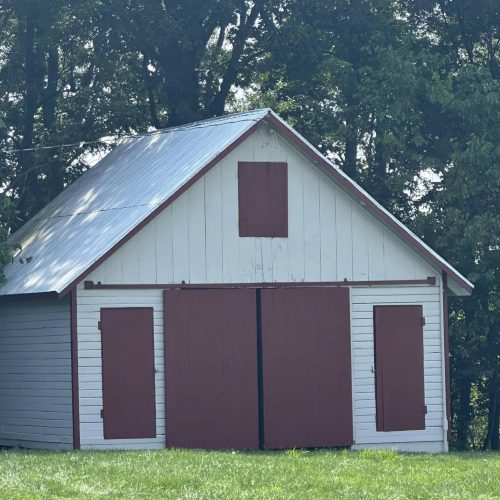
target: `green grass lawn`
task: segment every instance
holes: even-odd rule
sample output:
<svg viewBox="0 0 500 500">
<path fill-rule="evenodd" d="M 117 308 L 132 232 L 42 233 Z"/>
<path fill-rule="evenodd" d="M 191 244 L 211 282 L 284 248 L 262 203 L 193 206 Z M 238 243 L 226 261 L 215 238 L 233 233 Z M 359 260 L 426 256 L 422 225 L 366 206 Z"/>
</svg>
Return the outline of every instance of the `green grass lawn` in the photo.
<svg viewBox="0 0 500 500">
<path fill-rule="evenodd" d="M 297 451 L 260 453 L 187 451 L 171 450 L 144 452 L 43 452 L 0 449 L 0 498 L 95 498 L 100 497 L 123 498 L 295 498 L 374 498 L 395 499 L 418 498 L 462 498 L 473 499 L 500 498 L 500 454 L 462 453 L 443 455 L 407 454 L 377 451 Z"/>
</svg>

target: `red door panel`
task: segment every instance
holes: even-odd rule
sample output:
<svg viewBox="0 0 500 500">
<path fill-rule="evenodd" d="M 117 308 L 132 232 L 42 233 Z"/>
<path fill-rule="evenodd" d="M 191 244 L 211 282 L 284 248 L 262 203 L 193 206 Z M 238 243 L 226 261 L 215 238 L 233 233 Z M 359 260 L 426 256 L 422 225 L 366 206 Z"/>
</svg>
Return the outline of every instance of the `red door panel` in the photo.
<svg viewBox="0 0 500 500">
<path fill-rule="evenodd" d="M 255 449 L 259 446 L 257 371 L 256 292 L 248 289 L 213 289 L 209 290 L 169 290 L 164 292 L 166 394 L 166 423 L 167 445 L 173 447 L 221 449 L 226 448 Z"/>
<path fill-rule="evenodd" d="M 106 308 L 101 310 L 102 379 L 103 389 L 103 419 L 105 439 L 151 438 L 156 436 L 155 388 L 154 377 L 153 322 L 153 308 Z"/>
<path fill-rule="evenodd" d="M 266 448 L 347 446 L 352 444 L 352 408 L 349 293 L 347 288 L 290 288 L 286 289 L 266 289 L 261 292 L 263 386 L 264 440 Z"/>
<path fill-rule="evenodd" d="M 377 431 L 397 431 L 425 429 L 425 419 L 424 378 L 422 306 L 374 306 L 374 315 L 376 384 L 376 405 Z"/>
</svg>

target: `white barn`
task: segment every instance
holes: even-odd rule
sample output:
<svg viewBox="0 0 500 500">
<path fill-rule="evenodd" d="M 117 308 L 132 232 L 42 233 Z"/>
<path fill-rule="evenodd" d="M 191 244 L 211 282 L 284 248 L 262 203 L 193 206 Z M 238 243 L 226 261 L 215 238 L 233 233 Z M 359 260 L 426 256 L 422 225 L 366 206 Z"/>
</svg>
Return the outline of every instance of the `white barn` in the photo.
<svg viewBox="0 0 500 500">
<path fill-rule="evenodd" d="M 261 449 L 328 446 L 387 447 L 418 451 L 447 451 L 449 420 L 447 296 L 471 294 L 473 285 L 389 213 L 269 109 L 263 109 L 200 122 L 122 141 L 110 154 L 57 197 L 10 239 L 22 248 L 5 270 L 7 281 L 0 289 L 0 445 L 66 449 L 151 448 L 179 447 Z"/>
</svg>

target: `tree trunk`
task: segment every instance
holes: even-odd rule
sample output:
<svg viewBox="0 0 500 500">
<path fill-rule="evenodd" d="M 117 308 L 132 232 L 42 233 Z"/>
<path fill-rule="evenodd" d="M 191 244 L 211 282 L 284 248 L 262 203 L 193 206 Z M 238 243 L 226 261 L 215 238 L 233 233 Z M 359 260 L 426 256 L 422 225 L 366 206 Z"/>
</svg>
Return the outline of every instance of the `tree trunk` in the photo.
<svg viewBox="0 0 500 500">
<path fill-rule="evenodd" d="M 488 423 L 487 432 L 483 446 L 484 449 L 499 450 L 500 413 L 499 405 L 498 380 L 493 375 L 489 380 L 488 389 L 489 402 L 488 405 Z"/>
<path fill-rule="evenodd" d="M 459 404 L 456 427 L 456 447 L 460 450 L 464 450 L 468 448 L 469 429 L 471 418 L 471 409 L 470 405 L 471 401 L 471 381 L 468 379 L 461 380 L 455 392 L 459 394 Z"/>
<path fill-rule="evenodd" d="M 500 375 L 498 367 L 498 361 L 500 354 L 500 344 L 498 340 L 498 333 L 500 330 L 500 322 L 497 315 L 497 320 L 491 323 L 487 337 L 487 346 L 486 351 L 488 354 L 488 361 L 490 365 L 490 374 L 488 384 L 488 422 L 487 433 L 483 445 L 484 449 L 500 450 L 500 388 Z M 482 304 L 484 309 L 488 310 L 488 302 L 486 299 L 486 304 Z"/>
<path fill-rule="evenodd" d="M 157 110 L 156 101 L 154 93 L 154 84 L 153 79 L 148 68 L 149 61 L 147 57 L 145 52 L 143 52 L 143 60 L 142 65 L 143 75 L 147 92 L 148 98 L 148 104 L 150 115 L 151 120 L 151 124 L 157 129 L 162 128 L 158 117 Z"/>
<path fill-rule="evenodd" d="M 160 61 L 165 75 L 165 83 L 166 99 L 168 111 L 168 126 L 175 126 L 180 125 L 201 119 L 203 115 L 200 109 L 199 90 L 199 79 L 197 69 L 197 63 L 196 50 L 192 47 L 185 47 L 172 39 L 169 43 L 162 47 L 160 54 Z"/>
<path fill-rule="evenodd" d="M 371 184 L 375 190 L 370 190 L 377 201 L 388 208 L 391 206 L 392 193 L 388 186 L 387 164 L 386 151 L 384 141 L 384 137 L 385 131 L 378 116 L 375 122 L 374 157 L 373 162 L 370 166 L 370 176 Z"/>
<path fill-rule="evenodd" d="M 456 13 L 462 41 L 463 45 L 468 57 L 469 63 L 474 64 L 474 48 L 472 39 L 471 35 L 467 31 L 466 23 L 464 18 L 463 7 L 461 0 L 455 0 Z"/>
<path fill-rule="evenodd" d="M 250 32 L 256 21 L 263 3 L 262 0 L 256 0 L 248 16 L 240 15 L 240 23 L 236 37 L 233 46 L 232 54 L 222 80 L 219 91 L 215 96 L 209 108 L 209 114 L 217 116 L 224 114 L 224 107 L 231 88 L 235 82 L 241 65 L 241 60 Z"/>
<path fill-rule="evenodd" d="M 345 153 L 343 169 L 346 174 L 353 180 L 357 180 L 357 136 L 356 111 L 350 91 L 346 97 L 346 107 L 344 113 L 346 129 L 345 138 Z"/>
<path fill-rule="evenodd" d="M 55 113 L 57 101 L 57 89 L 59 77 L 59 66 L 58 47 L 54 45 L 49 48 L 48 54 L 47 73 L 47 85 L 45 91 L 46 96 L 43 101 L 43 115 L 44 125 L 50 138 L 57 135 L 55 130 L 56 124 L 56 117 Z M 48 202 L 60 193 L 64 188 L 64 181 L 65 161 L 58 158 L 58 154 L 54 157 L 49 150 L 44 159 L 48 164 L 47 173 L 47 200 L 43 200 Z"/>
<path fill-rule="evenodd" d="M 32 203 L 36 196 L 35 190 L 36 178 L 36 173 L 33 168 L 34 164 L 34 155 L 33 151 L 25 150 L 33 147 L 35 115 L 37 110 L 36 76 L 35 49 L 35 29 L 33 21 L 28 17 L 20 25 L 24 26 L 24 30 L 21 34 L 24 52 L 24 71 L 25 75 L 24 98 L 24 108 L 21 146 L 23 150 L 19 156 L 19 165 L 21 174 L 18 188 L 19 198 L 17 206 L 18 215 L 18 219 L 13 222 L 13 230 L 17 229 L 31 216 Z"/>
</svg>

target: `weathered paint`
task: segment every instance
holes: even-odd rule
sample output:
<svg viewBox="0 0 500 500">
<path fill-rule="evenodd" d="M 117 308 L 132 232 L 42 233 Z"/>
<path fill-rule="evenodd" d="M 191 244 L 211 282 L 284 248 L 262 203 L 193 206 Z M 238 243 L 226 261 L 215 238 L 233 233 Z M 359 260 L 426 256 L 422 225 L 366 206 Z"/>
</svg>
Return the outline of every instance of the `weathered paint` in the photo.
<svg viewBox="0 0 500 500">
<path fill-rule="evenodd" d="M 453 289 L 458 294 L 471 294 L 473 286 L 443 259 L 425 244 L 283 121 L 268 109 L 254 111 L 171 129 L 155 134 L 130 140 L 120 146 L 97 167 L 89 171 L 60 195 L 11 238 L 10 243 L 22 247 L 21 256 L 35 256 L 32 266 L 20 265 L 18 258 L 6 267 L 7 284 L 0 288 L 0 294 L 8 294 L 56 291 L 61 295 L 65 294 L 112 254 L 121 249 L 122 245 L 166 208 L 245 139 L 261 132 L 263 123 L 269 123 L 276 139 L 276 129 L 329 178 L 361 205 L 365 207 L 394 234 L 398 236 L 431 264 L 453 278 Z M 102 236 L 98 244 L 87 246 L 82 250 L 81 241 L 89 239 L 98 227 Z M 106 190 L 106 196 L 99 196 L 99 188 L 113 184 L 113 191 Z M 313 203 L 302 207 L 314 211 L 317 200 L 312 199 Z M 304 192 L 308 184 L 309 172 L 304 172 Z M 255 151 L 253 160 L 259 160 L 262 151 Z M 272 247 L 272 241 L 263 244 Z"/>
<path fill-rule="evenodd" d="M 367 208 L 372 215 L 385 224 L 431 264 L 435 266 L 452 278 L 453 284 L 449 283 L 450 287 L 458 295 L 471 295 L 474 285 L 470 282 L 433 250 L 398 220 L 339 168 L 331 169 L 332 163 L 282 119 L 271 111 L 263 120 L 282 134 L 289 141 L 297 147 L 328 176 L 334 179 L 346 192 L 351 194 L 361 205 Z"/>
<path fill-rule="evenodd" d="M 109 284 L 97 283 L 88 280 L 84 281 L 84 288 L 87 290 L 119 290 L 178 289 L 221 289 L 254 288 L 258 289 L 281 288 L 316 287 L 342 287 L 346 288 L 353 287 L 380 286 L 402 286 L 425 285 L 436 285 L 436 277 L 429 277 L 425 279 L 407 280 L 353 281 L 353 280 L 313 282 L 272 282 L 250 283 L 222 283 L 218 284 L 214 283 L 198 284 L 192 283 L 188 284 L 162 283 L 145 283 Z"/>
<path fill-rule="evenodd" d="M 353 384 L 354 435 L 356 448 L 375 447 L 388 443 L 405 450 L 426 451 L 444 451 L 443 434 L 443 403 L 440 353 L 441 331 L 440 321 L 441 311 L 439 286 L 421 285 L 417 286 L 361 287 L 351 289 L 351 337 Z M 97 449 L 116 448 L 161 448 L 165 446 L 164 352 L 163 335 L 164 323 L 162 290 L 85 290 L 82 282 L 78 289 L 78 331 L 80 366 L 81 447 Z M 102 420 L 99 414 L 102 404 L 100 349 L 100 335 L 97 327 L 100 307 L 130 307 L 138 304 L 154 307 L 156 412 L 157 418 L 157 439 L 103 440 Z M 409 304 L 422 303 L 426 322 L 424 329 L 424 368 L 426 403 L 428 410 L 426 417 L 426 429 L 421 431 L 377 432 L 376 428 L 374 375 L 372 371 L 374 362 L 373 321 L 373 306 L 388 304 Z"/>
<path fill-rule="evenodd" d="M 429 275 L 440 283 L 440 274 L 386 227 L 377 221 L 332 180 L 319 172 L 311 162 L 270 129 L 262 127 L 219 162 L 153 220 L 88 276 L 96 283 L 144 285 L 174 283 L 213 284 L 248 284 L 278 282 L 295 283 L 353 280 L 361 283 L 394 280 L 391 286 L 370 286 L 351 289 L 354 427 L 356 446 L 376 446 L 381 443 L 395 443 L 407 447 L 414 443 L 428 443 L 429 449 L 443 449 L 443 408 L 440 350 L 440 305 L 439 288 L 426 281 Z M 82 416 L 82 447 L 102 448 L 111 447 L 163 447 L 165 439 L 163 348 L 163 316 L 162 293 L 160 289 L 113 290 L 85 289 L 82 282 L 79 286 L 79 346 L 81 358 L 80 376 L 87 375 L 80 383 Z M 99 392 L 100 364 L 92 356 L 100 341 L 96 335 L 96 308 L 111 306 L 129 306 L 139 304 L 154 306 L 156 383 L 157 439 L 104 441 L 99 414 L 103 395 Z M 428 408 L 425 430 L 381 433 L 376 431 L 374 378 L 371 369 L 374 362 L 373 341 L 373 305 L 385 303 L 422 303 L 428 323 L 424 328 L 426 404 Z M 287 238 L 239 238 L 238 231 L 237 161 L 274 161 L 288 163 L 289 230 Z M 422 280 L 427 283 L 419 285 L 412 280 Z"/>
<path fill-rule="evenodd" d="M 152 221 L 88 276 L 89 280 L 106 284 L 203 283 L 305 282 L 355 280 L 404 280 L 425 279 L 429 276 L 439 277 L 439 273 L 345 193 L 304 157 L 268 128 L 261 128 L 258 133 L 247 139 L 182 195 L 160 216 Z M 238 198 L 238 161 L 263 161 L 265 157 L 275 162 L 286 162 L 288 166 L 288 238 L 239 237 Z M 363 245 L 360 240 L 361 234 L 366 240 Z"/>
</svg>

